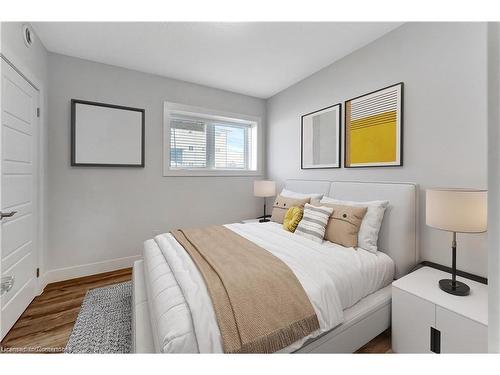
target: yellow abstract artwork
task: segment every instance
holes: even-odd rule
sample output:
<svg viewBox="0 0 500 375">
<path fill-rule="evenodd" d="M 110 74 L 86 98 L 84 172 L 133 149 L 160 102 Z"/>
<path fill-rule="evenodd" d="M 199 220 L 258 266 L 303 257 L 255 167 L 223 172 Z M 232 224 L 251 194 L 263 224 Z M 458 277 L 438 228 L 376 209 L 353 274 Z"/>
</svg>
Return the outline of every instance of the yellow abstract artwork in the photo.
<svg viewBox="0 0 500 375">
<path fill-rule="evenodd" d="M 401 165 L 401 106 L 401 97 L 402 83 L 395 86 L 355 99 L 346 102 L 345 141 L 345 167 L 381 166 Z"/>
</svg>

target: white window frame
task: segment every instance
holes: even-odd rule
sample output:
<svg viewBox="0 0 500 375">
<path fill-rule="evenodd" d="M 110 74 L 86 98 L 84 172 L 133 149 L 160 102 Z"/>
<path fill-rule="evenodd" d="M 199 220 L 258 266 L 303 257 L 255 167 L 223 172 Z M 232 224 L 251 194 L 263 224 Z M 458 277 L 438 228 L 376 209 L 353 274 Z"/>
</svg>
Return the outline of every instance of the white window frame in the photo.
<svg viewBox="0 0 500 375">
<path fill-rule="evenodd" d="M 246 115 L 204 108 L 169 102 L 164 102 L 163 144 L 163 176 L 179 177 L 194 176 L 262 176 L 262 129 L 260 117 Z M 257 133 L 255 137 L 256 145 L 254 150 L 256 159 L 255 164 L 257 169 L 253 170 L 232 169 L 186 168 L 172 168 L 170 165 L 170 136 L 171 132 L 170 125 L 170 121 L 173 114 L 182 116 L 206 118 L 223 122 L 248 124 L 252 125 L 252 129 Z"/>
</svg>

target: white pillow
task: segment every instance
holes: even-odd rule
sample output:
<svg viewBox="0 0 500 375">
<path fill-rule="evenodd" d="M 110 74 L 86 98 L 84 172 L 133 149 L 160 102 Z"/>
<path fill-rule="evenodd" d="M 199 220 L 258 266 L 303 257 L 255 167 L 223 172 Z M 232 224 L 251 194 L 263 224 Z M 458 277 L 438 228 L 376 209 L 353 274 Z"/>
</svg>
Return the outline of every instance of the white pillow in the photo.
<svg viewBox="0 0 500 375">
<path fill-rule="evenodd" d="M 339 200 L 328 197 L 323 197 L 320 202 L 324 203 L 345 205 L 349 205 L 359 207 L 367 207 L 367 211 L 362 221 L 358 235 L 358 247 L 362 248 L 368 251 L 375 253 L 378 251 L 378 236 L 384 215 L 385 210 L 389 203 L 388 201 L 373 201 L 363 202 Z"/>
<path fill-rule="evenodd" d="M 325 235 L 325 232 L 329 219 L 333 212 L 333 208 L 322 206 L 315 206 L 305 203 L 303 216 L 294 233 L 318 243 L 322 243 Z"/>
<path fill-rule="evenodd" d="M 306 198 L 316 199 L 320 200 L 323 196 L 323 194 L 313 193 L 306 193 L 308 194 L 300 193 L 296 192 L 285 189 L 283 189 L 280 194 L 283 197 L 297 199 L 308 199 Z"/>
</svg>

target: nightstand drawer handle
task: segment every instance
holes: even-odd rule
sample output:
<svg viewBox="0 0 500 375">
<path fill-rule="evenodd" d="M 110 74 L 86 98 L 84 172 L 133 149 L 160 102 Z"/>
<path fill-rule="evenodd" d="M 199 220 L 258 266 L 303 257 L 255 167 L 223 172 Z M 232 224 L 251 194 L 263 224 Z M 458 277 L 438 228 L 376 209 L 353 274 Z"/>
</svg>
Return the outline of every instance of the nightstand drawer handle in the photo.
<svg viewBox="0 0 500 375">
<path fill-rule="evenodd" d="M 441 352 L 440 341 L 441 343 L 440 331 L 434 328 L 435 327 L 430 327 L 430 350 L 435 353 L 439 354 Z"/>
</svg>

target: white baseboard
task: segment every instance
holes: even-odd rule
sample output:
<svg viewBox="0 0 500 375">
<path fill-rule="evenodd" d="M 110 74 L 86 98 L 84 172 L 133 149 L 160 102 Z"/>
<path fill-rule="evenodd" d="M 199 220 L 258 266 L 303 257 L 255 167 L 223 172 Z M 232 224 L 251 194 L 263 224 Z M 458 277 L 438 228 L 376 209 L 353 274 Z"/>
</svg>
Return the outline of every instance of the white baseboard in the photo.
<svg viewBox="0 0 500 375">
<path fill-rule="evenodd" d="M 132 267 L 135 261 L 141 259 L 140 254 L 135 256 L 123 257 L 105 261 L 69 267 L 56 269 L 48 271 L 40 277 L 39 287 L 40 294 L 46 286 L 50 283 L 81 277 L 112 271 L 124 268 Z"/>
</svg>

